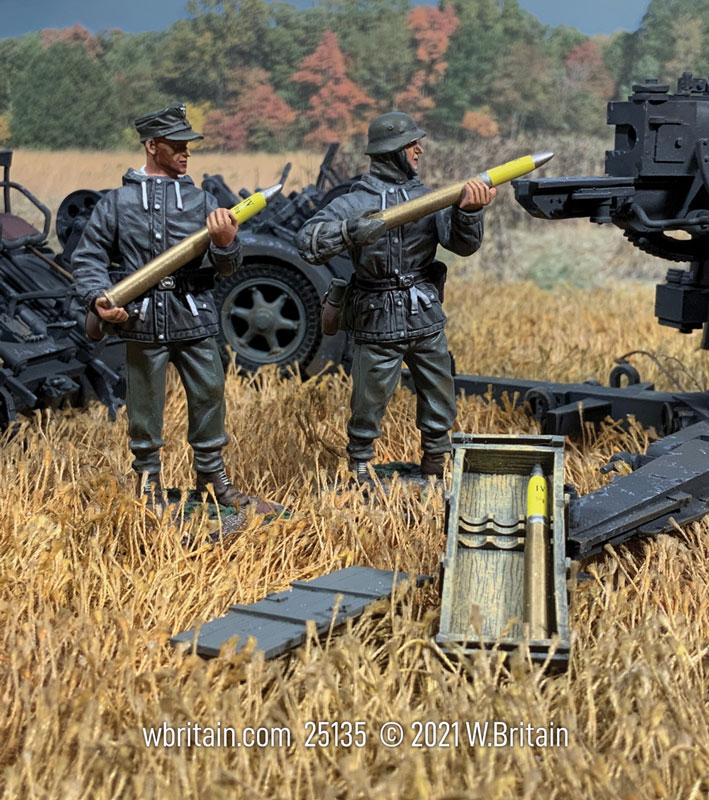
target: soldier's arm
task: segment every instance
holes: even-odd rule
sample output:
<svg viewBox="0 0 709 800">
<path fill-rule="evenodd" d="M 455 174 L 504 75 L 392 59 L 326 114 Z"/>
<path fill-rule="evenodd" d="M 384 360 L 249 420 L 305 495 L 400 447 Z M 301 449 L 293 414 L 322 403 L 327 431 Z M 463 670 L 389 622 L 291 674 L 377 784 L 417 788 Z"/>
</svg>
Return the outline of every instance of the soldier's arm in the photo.
<svg viewBox="0 0 709 800">
<path fill-rule="evenodd" d="M 469 256 L 478 250 L 482 242 L 484 226 L 483 219 L 483 208 L 493 200 L 497 189 L 490 189 L 480 181 L 474 180 L 468 182 L 464 189 L 463 195 L 459 203 L 438 213 L 436 217 L 436 221 L 439 243 L 445 248 L 461 256 Z"/>
<path fill-rule="evenodd" d="M 95 303 L 112 285 L 108 269 L 111 262 L 118 257 L 114 252 L 114 244 L 117 228 L 117 198 L 115 192 L 109 192 L 97 204 L 72 255 L 71 262 L 75 289 L 78 296 L 87 308 L 95 311 Z"/>
<path fill-rule="evenodd" d="M 385 224 L 380 220 L 366 219 L 369 213 L 377 209 L 371 206 L 374 199 L 370 196 L 360 197 L 355 193 L 336 198 L 307 221 L 299 231 L 297 240 L 298 252 L 305 261 L 315 265 L 323 264 L 338 254 L 376 241 L 386 230 Z"/>
</svg>

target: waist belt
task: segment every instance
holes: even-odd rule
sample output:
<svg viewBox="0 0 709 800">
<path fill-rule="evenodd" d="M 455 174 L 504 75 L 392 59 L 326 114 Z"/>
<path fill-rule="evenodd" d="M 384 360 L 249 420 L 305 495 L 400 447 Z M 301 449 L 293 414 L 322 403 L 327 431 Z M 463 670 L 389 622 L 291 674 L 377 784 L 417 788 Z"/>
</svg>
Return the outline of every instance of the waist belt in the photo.
<svg viewBox="0 0 709 800">
<path fill-rule="evenodd" d="M 159 290 L 173 290 L 183 294 L 192 292 L 197 293 L 213 289 L 214 285 L 214 277 L 205 275 L 205 276 L 188 275 L 184 276 L 178 275 L 168 275 L 160 280 L 156 287 Z"/>
<path fill-rule="evenodd" d="M 379 279 L 372 279 L 356 276 L 355 281 L 355 287 L 367 291 L 387 291 L 397 289 L 408 289 L 415 285 L 423 282 L 429 279 L 429 267 L 410 271 L 409 273 L 396 275 L 392 277 Z"/>
</svg>

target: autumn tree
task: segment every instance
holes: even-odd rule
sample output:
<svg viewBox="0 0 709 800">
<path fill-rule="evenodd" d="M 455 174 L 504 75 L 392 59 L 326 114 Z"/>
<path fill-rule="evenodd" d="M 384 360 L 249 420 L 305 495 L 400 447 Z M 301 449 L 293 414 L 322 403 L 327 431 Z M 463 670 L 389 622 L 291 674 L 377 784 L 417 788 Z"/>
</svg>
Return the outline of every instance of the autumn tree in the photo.
<svg viewBox="0 0 709 800">
<path fill-rule="evenodd" d="M 408 17 L 407 24 L 412 33 L 417 63 L 417 67 L 405 90 L 396 95 L 396 103 L 403 110 L 418 115 L 435 106 L 433 91 L 445 73 L 447 63 L 444 58 L 451 36 L 459 24 L 453 6 L 449 4 L 444 9 L 428 6 L 418 6 L 411 11 Z"/>
<path fill-rule="evenodd" d="M 396 95 L 405 89 L 414 65 L 414 55 L 411 43 L 411 32 L 405 23 L 412 6 L 409 0 L 321 0 L 321 5 L 326 16 L 328 28 L 336 34 L 340 48 L 345 55 L 350 79 L 366 89 L 377 107 L 388 110 L 394 106 Z"/>
<path fill-rule="evenodd" d="M 344 57 L 334 32 L 327 29 L 323 35 L 316 49 L 302 61 L 299 70 L 292 75 L 292 80 L 311 86 L 315 91 L 310 97 L 305 115 L 310 124 L 311 129 L 304 139 L 305 143 L 320 145 L 336 140 L 342 140 L 366 131 L 374 102 L 358 85 L 348 78 Z"/>
<path fill-rule="evenodd" d="M 527 110 L 508 105 L 517 98 L 524 99 L 521 84 L 530 84 L 528 88 L 535 89 L 528 79 L 528 66 L 531 66 L 535 79 L 546 57 L 543 51 L 546 30 L 535 18 L 521 10 L 516 0 L 453 0 L 452 5 L 459 23 L 452 34 L 445 56 L 447 64 L 444 77 L 435 88 L 435 107 L 427 115 L 448 135 L 457 133 L 466 112 L 486 107 L 492 109 L 495 116 L 509 130 L 520 121 L 530 119 Z M 534 63 L 527 66 L 525 59 L 531 56 Z"/>
<path fill-rule="evenodd" d="M 564 59 L 564 78 L 559 93 L 559 101 L 562 114 L 562 124 L 569 130 L 574 130 L 590 134 L 604 134 L 606 127 L 606 104 L 613 96 L 614 82 L 606 66 L 598 45 L 595 41 L 588 39 L 569 50 Z"/>
<path fill-rule="evenodd" d="M 102 50 L 101 59 L 106 71 L 110 75 L 122 130 L 121 144 L 135 147 L 137 142 L 133 122 L 135 118 L 151 110 L 163 107 L 176 100 L 182 100 L 181 95 L 164 92 L 155 76 L 160 72 L 162 55 L 167 34 L 156 32 L 147 32 L 136 34 L 129 34 L 115 30 L 99 36 Z"/>
<path fill-rule="evenodd" d="M 250 149 L 272 150 L 282 148 L 286 140 L 289 126 L 295 121 L 297 114 L 275 91 L 269 80 L 268 72 L 257 67 L 241 71 L 238 82 L 234 81 L 230 100 L 224 110 L 215 110 L 207 116 L 204 132 L 208 139 L 208 144 L 229 150 Z"/>
<path fill-rule="evenodd" d="M 96 61 L 101 54 L 102 50 L 99 40 L 84 27 L 77 23 L 70 28 L 64 28 L 60 30 L 54 29 L 45 29 L 41 31 L 41 46 L 45 49 L 57 42 L 73 45 L 78 45 L 84 48 L 88 58 L 92 61 Z"/>
<path fill-rule="evenodd" d="M 36 53 L 16 79 L 13 86 L 13 95 L 22 102 L 13 101 L 10 122 L 13 145 L 58 149 L 72 147 L 99 149 L 115 145 L 120 134 L 120 124 L 110 79 L 98 61 L 91 61 L 83 45 L 55 42 Z"/>
<path fill-rule="evenodd" d="M 193 102 L 210 101 L 215 107 L 223 107 L 227 102 L 232 81 L 244 67 L 258 64 L 258 56 L 263 46 L 268 27 L 269 13 L 267 0 L 190 0 L 185 7 L 192 18 L 177 21 L 171 28 L 163 50 L 159 77 L 163 91 Z"/>
</svg>

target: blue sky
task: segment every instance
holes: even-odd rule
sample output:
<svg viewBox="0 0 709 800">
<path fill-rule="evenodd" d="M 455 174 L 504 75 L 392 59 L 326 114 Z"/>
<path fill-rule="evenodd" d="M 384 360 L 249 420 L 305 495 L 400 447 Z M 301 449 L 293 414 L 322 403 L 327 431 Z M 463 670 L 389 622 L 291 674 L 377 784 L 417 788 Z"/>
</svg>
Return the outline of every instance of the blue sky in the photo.
<svg viewBox="0 0 709 800">
<path fill-rule="evenodd" d="M 17 36 L 32 30 L 48 27 L 58 28 L 69 27 L 78 22 L 93 32 L 106 28 L 120 28 L 128 32 L 163 29 L 183 15 L 186 0 L 91 0 L 0 0 L 0 36 Z M 544 24 L 573 26 L 587 34 L 610 33 L 620 28 L 631 30 L 637 29 L 650 0 L 520 0 L 520 5 L 537 16 Z M 311 0 L 295 0 L 295 5 L 302 7 L 311 5 Z"/>
</svg>

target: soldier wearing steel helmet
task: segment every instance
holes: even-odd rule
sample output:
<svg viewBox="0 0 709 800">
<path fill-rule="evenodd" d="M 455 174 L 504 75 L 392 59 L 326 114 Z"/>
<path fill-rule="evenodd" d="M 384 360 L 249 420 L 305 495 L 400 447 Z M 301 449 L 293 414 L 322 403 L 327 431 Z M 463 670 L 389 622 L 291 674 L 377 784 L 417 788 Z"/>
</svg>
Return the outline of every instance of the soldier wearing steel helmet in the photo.
<svg viewBox="0 0 709 800">
<path fill-rule="evenodd" d="M 348 194 L 341 195 L 307 221 L 298 234 L 298 249 L 304 260 L 321 265 L 340 252 L 349 251 L 355 272 L 342 308 L 342 326 L 354 336 L 352 411 L 348 426 L 350 468 L 359 480 L 367 480 L 367 464 L 374 456 L 374 442 L 381 434 L 380 423 L 399 379 L 402 362 L 406 362 L 417 390 L 416 423 L 422 437 L 421 474 L 442 476 L 446 454 L 450 452 L 450 433 L 456 414 L 455 393 L 445 330 L 446 318 L 441 305 L 445 266 L 434 260 L 438 245 L 466 257 L 478 250 L 483 236 L 483 209 L 497 193 L 478 180 L 468 181 L 458 204 L 387 232 L 384 221 L 367 218 L 371 213 L 417 197 L 429 191 L 418 178 L 418 164 L 423 151 L 421 140 L 426 134 L 406 113 L 389 111 L 370 122 L 366 153 L 371 159 L 370 171 L 353 184 Z"/>
</svg>

